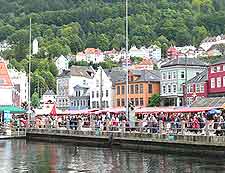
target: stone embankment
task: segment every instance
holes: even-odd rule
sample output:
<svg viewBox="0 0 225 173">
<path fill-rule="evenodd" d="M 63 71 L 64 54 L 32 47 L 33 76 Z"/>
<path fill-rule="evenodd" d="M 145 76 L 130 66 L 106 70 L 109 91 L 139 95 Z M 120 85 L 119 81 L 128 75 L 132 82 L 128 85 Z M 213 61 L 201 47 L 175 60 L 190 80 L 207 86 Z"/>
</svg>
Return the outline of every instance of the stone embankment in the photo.
<svg viewBox="0 0 225 173">
<path fill-rule="evenodd" d="M 185 153 L 201 155 L 206 155 L 225 156 L 225 136 L 212 136 L 190 135 L 179 135 L 159 134 L 151 133 L 129 132 L 109 132 L 87 131 L 81 131 L 61 129 L 27 129 L 26 134 L 26 138 L 29 140 L 33 140 L 53 142 L 68 142 L 73 143 L 77 145 L 96 146 L 111 147 L 118 147 L 128 149 L 142 150 L 144 151 L 174 153 L 180 154 L 181 153 Z"/>
</svg>

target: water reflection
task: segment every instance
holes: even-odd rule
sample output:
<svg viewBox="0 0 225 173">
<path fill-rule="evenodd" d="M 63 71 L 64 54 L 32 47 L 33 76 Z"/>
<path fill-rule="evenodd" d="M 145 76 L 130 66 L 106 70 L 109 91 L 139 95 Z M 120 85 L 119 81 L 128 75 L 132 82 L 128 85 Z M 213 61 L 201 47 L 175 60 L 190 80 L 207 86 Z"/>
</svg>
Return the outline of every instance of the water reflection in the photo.
<svg viewBox="0 0 225 173">
<path fill-rule="evenodd" d="M 76 146 L 69 144 L 55 144 L 36 142 L 28 142 L 24 140 L 5 140 L 0 142 L 0 172 L 31 172 L 38 173 L 43 172 L 57 173 L 66 172 L 70 173 L 78 172 L 82 173 L 97 172 L 128 173 L 132 172 L 164 173 L 170 173 L 183 172 L 188 173 L 197 172 L 202 173 L 225 172 L 225 160 L 221 160 L 213 158 L 202 158 L 173 155 L 165 155 L 137 152 L 128 150 L 124 150 L 105 148 L 84 147 Z"/>
</svg>

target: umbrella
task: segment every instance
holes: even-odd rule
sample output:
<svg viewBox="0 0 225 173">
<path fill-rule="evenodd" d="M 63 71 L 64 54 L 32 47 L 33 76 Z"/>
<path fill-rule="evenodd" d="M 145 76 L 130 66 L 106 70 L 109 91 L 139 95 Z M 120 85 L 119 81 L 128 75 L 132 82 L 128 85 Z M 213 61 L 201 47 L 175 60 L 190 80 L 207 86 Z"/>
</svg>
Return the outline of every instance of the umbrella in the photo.
<svg viewBox="0 0 225 173">
<path fill-rule="evenodd" d="M 56 106 L 55 103 L 50 113 L 50 115 L 55 116 L 57 116 L 56 110 Z"/>
<path fill-rule="evenodd" d="M 221 112 L 221 110 L 214 109 L 210 109 L 212 110 L 209 110 L 207 114 L 209 115 L 220 114 Z"/>
</svg>

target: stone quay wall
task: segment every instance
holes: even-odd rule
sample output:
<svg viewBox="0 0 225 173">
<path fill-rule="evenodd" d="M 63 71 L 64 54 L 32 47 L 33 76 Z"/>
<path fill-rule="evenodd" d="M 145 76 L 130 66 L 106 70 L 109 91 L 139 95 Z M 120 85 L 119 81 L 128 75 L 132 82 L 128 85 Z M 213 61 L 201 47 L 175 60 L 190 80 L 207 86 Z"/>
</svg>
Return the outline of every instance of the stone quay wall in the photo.
<svg viewBox="0 0 225 173">
<path fill-rule="evenodd" d="M 53 142 L 60 142 L 64 143 L 66 142 L 73 143 L 77 145 L 94 146 L 113 147 L 117 147 L 121 148 L 138 150 L 165 153 L 171 153 L 178 154 L 183 153 L 183 154 L 187 153 L 195 155 L 206 155 L 225 156 L 225 136 L 208 136 L 186 135 L 180 135 L 158 134 L 151 133 L 129 132 L 113 132 L 81 131 L 61 129 L 39 129 L 27 129 L 26 136 L 27 140 L 33 140 Z"/>
</svg>

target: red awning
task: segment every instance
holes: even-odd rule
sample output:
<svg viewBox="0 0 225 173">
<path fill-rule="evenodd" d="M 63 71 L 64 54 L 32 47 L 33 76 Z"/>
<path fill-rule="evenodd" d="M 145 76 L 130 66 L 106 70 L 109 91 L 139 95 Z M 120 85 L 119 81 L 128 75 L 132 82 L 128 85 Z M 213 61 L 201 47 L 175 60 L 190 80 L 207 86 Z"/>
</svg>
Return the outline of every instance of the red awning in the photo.
<svg viewBox="0 0 225 173">
<path fill-rule="evenodd" d="M 145 108 L 141 108 L 136 110 L 135 113 L 138 114 L 154 113 L 158 113 L 162 112 L 167 113 L 185 113 L 194 112 L 192 113 L 198 112 L 202 112 L 210 110 L 216 108 L 214 107 L 182 107 L 178 108 L 172 107 L 149 107 Z"/>
</svg>

